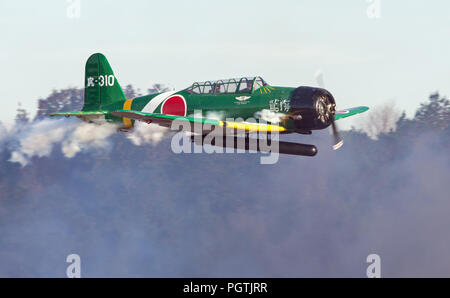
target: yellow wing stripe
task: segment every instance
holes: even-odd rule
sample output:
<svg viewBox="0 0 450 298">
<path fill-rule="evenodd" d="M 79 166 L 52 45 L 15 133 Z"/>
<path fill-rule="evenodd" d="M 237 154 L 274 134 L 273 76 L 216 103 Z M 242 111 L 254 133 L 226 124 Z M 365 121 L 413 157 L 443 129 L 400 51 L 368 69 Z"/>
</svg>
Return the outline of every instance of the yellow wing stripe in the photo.
<svg viewBox="0 0 450 298">
<path fill-rule="evenodd" d="M 222 127 L 230 128 L 240 130 L 251 132 L 282 132 L 287 130 L 284 127 L 276 125 L 263 124 L 253 123 L 231 122 L 227 121 L 219 121 L 219 126 Z"/>
<path fill-rule="evenodd" d="M 132 120 L 129 118 L 125 118 L 124 116 L 123 121 L 123 123 L 126 129 L 132 128 L 133 124 L 132 125 Z M 133 99 L 128 99 L 124 102 L 123 106 L 123 110 L 131 110 L 131 107 Z"/>
</svg>

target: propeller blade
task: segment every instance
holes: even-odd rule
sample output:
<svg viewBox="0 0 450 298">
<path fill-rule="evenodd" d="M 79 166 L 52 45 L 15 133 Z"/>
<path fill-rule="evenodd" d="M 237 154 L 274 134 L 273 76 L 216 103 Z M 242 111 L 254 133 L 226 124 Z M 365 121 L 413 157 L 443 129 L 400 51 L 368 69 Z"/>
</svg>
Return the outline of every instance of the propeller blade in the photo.
<svg viewBox="0 0 450 298">
<path fill-rule="evenodd" d="M 337 127 L 334 120 L 333 121 L 331 124 L 333 137 L 334 143 L 333 147 L 332 145 L 333 150 L 336 150 L 343 146 L 344 141 L 341 138 L 338 131 Z"/>
<path fill-rule="evenodd" d="M 331 124 L 334 145 L 332 146 L 333 150 L 336 150 L 343 146 L 344 141 L 341 138 L 334 120 L 334 114 L 333 116 L 333 120 Z M 324 88 L 325 84 L 324 85 L 324 80 L 322 70 L 318 69 L 315 74 L 315 77 L 316 81 L 320 88 Z"/>
</svg>

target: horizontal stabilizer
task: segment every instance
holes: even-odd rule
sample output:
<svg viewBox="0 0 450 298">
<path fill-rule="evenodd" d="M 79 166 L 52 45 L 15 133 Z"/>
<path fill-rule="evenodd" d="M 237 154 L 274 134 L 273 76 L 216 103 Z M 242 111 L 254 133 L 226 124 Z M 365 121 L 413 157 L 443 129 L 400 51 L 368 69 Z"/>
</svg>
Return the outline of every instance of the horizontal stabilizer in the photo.
<svg viewBox="0 0 450 298">
<path fill-rule="evenodd" d="M 80 111 L 76 112 L 64 112 L 50 113 L 49 115 L 53 117 L 54 116 L 67 116 L 65 117 L 74 116 L 95 116 L 104 115 L 108 113 L 109 112 L 103 111 Z"/>
</svg>

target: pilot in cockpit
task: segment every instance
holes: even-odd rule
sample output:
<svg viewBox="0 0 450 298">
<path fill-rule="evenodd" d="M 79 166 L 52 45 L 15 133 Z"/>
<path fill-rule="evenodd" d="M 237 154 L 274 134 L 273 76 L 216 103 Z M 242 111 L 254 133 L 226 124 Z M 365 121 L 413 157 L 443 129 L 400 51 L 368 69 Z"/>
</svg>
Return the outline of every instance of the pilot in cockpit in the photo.
<svg viewBox="0 0 450 298">
<path fill-rule="evenodd" d="M 250 80 L 246 80 L 246 86 L 245 88 L 240 90 L 240 93 L 251 93 L 252 87 L 252 81 Z"/>
</svg>

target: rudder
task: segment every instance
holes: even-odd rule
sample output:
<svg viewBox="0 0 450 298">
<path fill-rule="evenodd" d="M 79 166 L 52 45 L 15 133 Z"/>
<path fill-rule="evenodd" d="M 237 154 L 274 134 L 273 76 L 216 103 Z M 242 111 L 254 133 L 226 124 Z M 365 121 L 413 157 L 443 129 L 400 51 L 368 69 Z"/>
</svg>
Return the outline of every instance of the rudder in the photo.
<svg viewBox="0 0 450 298">
<path fill-rule="evenodd" d="M 115 76 L 108 61 L 104 55 L 100 53 L 95 53 L 89 57 L 86 63 L 85 72 L 84 106 L 83 106 L 82 111 L 97 111 L 102 110 L 102 107 L 118 101 L 125 101 L 126 99 L 122 89 Z"/>
</svg>

